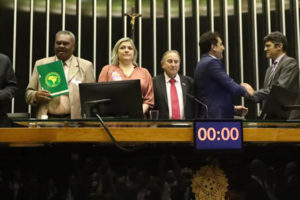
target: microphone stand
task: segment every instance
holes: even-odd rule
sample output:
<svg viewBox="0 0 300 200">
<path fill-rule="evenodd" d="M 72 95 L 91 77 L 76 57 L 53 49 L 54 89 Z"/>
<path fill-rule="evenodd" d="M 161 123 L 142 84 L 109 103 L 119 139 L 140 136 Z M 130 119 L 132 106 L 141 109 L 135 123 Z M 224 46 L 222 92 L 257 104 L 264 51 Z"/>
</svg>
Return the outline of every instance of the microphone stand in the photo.
<svg viewBox="0 0 300 200">
<path fill-rule="evenodd" d="M 84 102 L 84 110 L 83 117 L 86 118 L 86 114 L 85 111 L 90 110 L 88 109 L 90 105 L 94 105 L 102 103 L 110 102 L 112 100 L 110 99 L 101 99 L 99 100 L 93 100 Z M 93 111 L 92 111 L 94 115 L 95 113 L 94 109 Z"/>
<path fill-rule="evenodd" d="M 186 95 L 190 98 L 197 102 L 198 104 L 202 105 L 205 109 L 205 119 L 208 119 L 208 106 L 204 103 L 192 95 L 188 93 Z"/>
<path fill-rule="evenodd" d="M 103 120 L 98 113 L 93 111 L 95 115 L 96 115 L 105 131 L 110 138 L 111 140 L 120 150 L 128 152 L 132 152 L 138 150 L 138 148 L 134 148 L 130 149 L 124 147 L 119 144 L 111 133 L 107 126 L 105 124 Z"/>
<path fill-rule="evenodd" d="M 98 113 L 98 110 L 96 109 L 92 109 L 92 114 L 93 114 L 99 119 L 100 123 L 111 140 L 116 147 L 123 151 L 128 152 L 132 152 L 140 149 L 142 148 L 133 148 L 129 149 L 124 147 L 119 144 L 117 140 L 116 140 L 112 134 L 109 129 L 104 122 L 102 118 Z M 88 101 L 84 103 L 84 106 L 95 105 L 102 103 L 105 103 L 111 101 L 111 99 L 100 99 L 102 100 L 98 100 Z"/>
</svg>

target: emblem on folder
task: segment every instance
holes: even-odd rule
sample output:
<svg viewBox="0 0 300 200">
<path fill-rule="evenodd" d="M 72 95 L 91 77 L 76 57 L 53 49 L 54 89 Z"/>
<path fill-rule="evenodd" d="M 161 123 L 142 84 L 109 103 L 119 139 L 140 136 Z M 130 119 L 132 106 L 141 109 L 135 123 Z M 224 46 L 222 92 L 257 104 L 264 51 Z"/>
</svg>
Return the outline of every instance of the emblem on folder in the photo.
<svg viewBox="0 0 300 200">
<path fill-rule="evenodd" d="M 61 80 L 61 78 L 59 74 L 55 72 L 52 72 L 48 73 L 45 77 L 45 82 L 47 86 L 52 87 L 56 87 L 60 84 Z"/>
<path fill-rule="evenodd" d="M 58 96 L 69 93 L 68 84 L 64 73 L 63 64 L 61 60 L 37 66 L 37 71 L 39 75 L 39 79 L 40 83 L 42 89 L 50 92 L 52 98 L 53 97 Z"/>
</svg>

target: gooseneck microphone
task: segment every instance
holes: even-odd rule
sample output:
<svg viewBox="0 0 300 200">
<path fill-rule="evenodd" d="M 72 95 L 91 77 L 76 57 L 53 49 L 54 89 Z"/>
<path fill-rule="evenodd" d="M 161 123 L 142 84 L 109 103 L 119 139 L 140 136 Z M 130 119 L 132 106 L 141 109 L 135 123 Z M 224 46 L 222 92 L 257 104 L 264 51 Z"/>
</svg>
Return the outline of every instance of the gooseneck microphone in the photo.
<svg viewBox="0 0 300 200">
<path fill-rule="evenodd" d="M 198 99 L 194 96 L 188 93 L 186 93 L 187 96 L 192 99 L 199 104 L 204 107 L 205 111 L 205 119 L 208 119 L 208 106 L 204 103 Z"/>
<path fill-rule="evenodd" d="M 100 123 L 111 140 L 116 147 L 123 151 L 128 152 L 132 152 L 141 149 L 141 147 L 133 148 L 128 148 L 124 147 L 121 145 L 119 143 L 114 137 L 107 126 L 106 125 L 103 120 L 101 116 L 99 115 L 98 110 L 99 109 L 93 108 L 92 107 L 91 111 L 93 115 L 97 117 Z M 84 106 L 96 105 L 109 102 L 112 100 L 110 99 L 103 99 L 99 100 L 85 101 Z"/>
<path fill-rule="evenodd" d="M 84 106 L 83 114 L 83 118 L 86 118 L 87 114 L 88 116 L 92 116 L 90 115 L 93 114 L 96 116 L 95 113 L 96 112 L 93 108 L 92 113 L 90 113 L 90 106 L 93 105 L 97 105 L 103 103 L 109 102 L 112 100 L 110 99 L 99 99 L 101 100 L 96 100 L 86 101 L 82 104 L 84 105 L 83 108 Z"/>
</svg>

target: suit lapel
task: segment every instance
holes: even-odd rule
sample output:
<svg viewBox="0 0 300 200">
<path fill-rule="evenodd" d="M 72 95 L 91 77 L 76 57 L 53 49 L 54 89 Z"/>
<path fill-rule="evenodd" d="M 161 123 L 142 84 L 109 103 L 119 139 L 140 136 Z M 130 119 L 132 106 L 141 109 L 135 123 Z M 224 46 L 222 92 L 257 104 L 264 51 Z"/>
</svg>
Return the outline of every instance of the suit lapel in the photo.
<svg viewBox="0 0 300 200">
<path fill-rule="evenodd" d="M 57 60 L 56 56 L 51 56 L 53 57 L 49 57 L 46 59 L 45 60 L 43 63 L 40 64 L 46 64 L 57 61 Z"/>
<path fill-rule="evenodd" d="M 278 72 L 282 66 L 285 59 L 286 59 L 286 55 L 284 55 L 280 60 L 278 64 L 277 65 L 272 78 L 270 85 L 272 85 L 275 79 L 276 81 L 277 77 L 276 79 Z M 271 67 L 269 67 L 268 72 L 268 77 L 270 77 L 271 73 Z M 268 83 L 269 82 L 265 83 L 268 84 Z"/>
<path fill-rule="evenodd" d="M 167 106 L 168 104 L 167 91 L 166 86 L 166 82 L 165 77 L 163 74 L 159 79 L 159 86 L 162 90 L 163 97 L 164 101 L 166 104 Z"/>
<path fill-rule="evenodd" d="M 287 57 L 285 54 L 280 60 L 276 68 L 274 74 L 274 76 L 273 81 L 277 73 L 280 69 L 282 66 L 284 62 L 284 61 Z"/>
<path fill-rule="evenodd" d="M 77 58 L 74 56 L 71 62 L 70 66 L 69 75 L 68 82 L 70 82 L 75 76 L 79 69 L 79 64 Z"/>
<path fill-rule="evenodd" d="M 184 78 L 180 75 L 181 86 L 182 88 L 183 101 L 183 105 L 185 105 L 186 101 L 187 86 Z"/>
<path fill-rule="evenodd" d="M 269 80 L 271 69 L 271 67 L 268 67 L 266 71 L 264 82 L 264 88 L 268 87 Z"/>
</svg>

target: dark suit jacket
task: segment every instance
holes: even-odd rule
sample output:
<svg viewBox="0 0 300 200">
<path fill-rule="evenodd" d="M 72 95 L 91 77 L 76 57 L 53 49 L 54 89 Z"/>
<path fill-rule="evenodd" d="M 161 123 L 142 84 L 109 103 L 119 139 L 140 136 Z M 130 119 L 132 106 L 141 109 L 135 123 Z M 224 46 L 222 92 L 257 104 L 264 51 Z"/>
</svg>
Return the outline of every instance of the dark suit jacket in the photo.
<svg viewBox="0 0 300 200">
<path fill-rule="evenodd" d="M 0 54 L 0 127 L 8 127 L 12 125 L 11 120 L 7 117 L 6 113 L 9 111 L 10 105 L 10 101 L 15 95 L 15 93 L 17 89 L 17 83 L 16 79 L 10 60 L 6 55 Z"/>
<path fill-rule="evenodd" d="M 227 75 L 224 68 L 223 63 L 219 60 L 214 58 L 207 54 L 204 54 L 201 58 L 200 62 L 197 64 L 194 75 L 194 80 L 196 97 L 208 106 L 208 119 L 228 119 L 233 118 L 234 114 L 234 107 L 231 99 L 235 96 L 243 96 L 246 92 L 245 88 L 234 82 L 234 80 Z M 205 118 L 206 114 L 203 108 L 199 112 L 198 118 Z"/>
<path fill-rule="evenodd" d="M 6 55 L 0 54 L 0 115 L 2 115 L 6 113 L 7 112 L 7 108 L 6 110 L 9 100 L 11 100 L 15 95 L 15 93 L 17 89 L 17 83 L 15 75 L 10 60 Z"/>
<path fill-rule="evenodd" d="M 297 61 L 293 58 L 286 55 L 282 57 L 282 58 L 279 62 L 275 70 L 274 78 L 272 80 L 270 86 L 268 86 L 269 79 L 271 71 L 271 67 L 268 67 L 265 74 L 264 83 L 263 88 L 255 92 L 254 97 L 254 101 L 257 102 L 262 102 L 262 109 L 263 109 L 266 102 L 267 98 L 270 93 L 272 86 L 273 85 L 277 85 L 283 88 L 287 89 L 291 91 L 298 92 L 299 88 L 299 69 L 297 63 Z"/>
<path fill-rule="evenodd" d="M 153 78 L 154 92 L 155 105 L 154 108 L 155 109 L 159 110 L 159 118 L 162 119 L 169 119 L 169 112 L 167 94 L 166 83 L 164 74 L 161 74 Z M 192 112 L 191 114 L 192 108 L 192 106 L 189 99 L 186 95 L 187 93 L 192 94 L 193 89 L 193 80 L 192 78 L 187 76 L 179 75 L 181 83 L 183 95 L 183 101 L 185 114 L 185 118 L 188 119 L 192 118 Z"/>
</svg>

